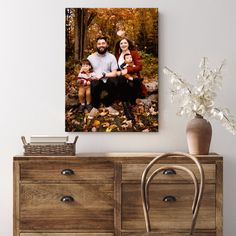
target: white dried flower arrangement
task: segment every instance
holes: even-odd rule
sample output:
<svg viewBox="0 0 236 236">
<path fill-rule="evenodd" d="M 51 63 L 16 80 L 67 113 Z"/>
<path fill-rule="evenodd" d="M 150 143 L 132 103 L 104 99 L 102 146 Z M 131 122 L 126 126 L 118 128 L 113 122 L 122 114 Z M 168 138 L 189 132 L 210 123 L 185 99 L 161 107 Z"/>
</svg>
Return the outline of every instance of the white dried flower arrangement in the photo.
<svg viewBox="0 0 236 236">
<path fill-rule="evenodd" d="M 171 70 L 169 68 L 165 67 L 163 71 L 170 79 L 171 85 L 171 102 L 177 102 L 180 106 L 180 107 L 177 113 L 179 115 L 186 115 L 189 117 L 201 116 L 208 120 L 212 118 L 215 118 L 221 121 L 222 125 L 233 134 L 236 135 L 236 123 L 233 117 L 230 112 L 227 108 L 221 108 L 215 106 L 215 99 L 217 95 L 217 91 L 221 89 L 223 76 L 222 75 L 222 69 L 225 63 L 223 61 L 219 68 L 212 70 L 209 67 L 208 59 L 205 56 L 201 61 L 200 66 L 200 71 L 197 76 L 197 80 L 196 87 L 181 78 L 182 77 Z"/>
</svg>

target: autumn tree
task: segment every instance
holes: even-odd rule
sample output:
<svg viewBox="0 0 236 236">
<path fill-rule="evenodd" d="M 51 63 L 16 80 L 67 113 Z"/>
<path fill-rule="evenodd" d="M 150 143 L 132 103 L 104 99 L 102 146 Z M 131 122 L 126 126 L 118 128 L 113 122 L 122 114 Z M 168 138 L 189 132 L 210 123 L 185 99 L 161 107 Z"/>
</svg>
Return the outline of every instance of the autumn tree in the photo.
<svg viewBox="0 0 236 236">
<path fill-rule="evenodd" d="M 124 32 L 125 36 L 126 36 L 133 41 L 139 51 L 143 51 L 157 57 L 158 55 L 158 39 L 157 32 L 158 28 L 157 19 L 157 9 L 153 8 L 87 8 L 66 8 L 66 58 L 72 60 L 76 63 L 83 58 L 94 52 L 96 43 L 96 38 L 102 35 L 107 36 L 109 40 L 110 51 L 113 51 L 115 44 L 120 38 L 117 32 Z"/>
<path fill-rule="evenodd" d="M 84 57 L 84 51 L 87 45 L 87 38 L 88 30 L 90 25 L 97 13 L 95 11 L 86 9 L 87 8 L 78 8 L 76 9 L 75 10 L 75 61 L 79 61 L 80 60 Z"/>
<path fill-rule="evenodd" d="M 157 21 L 158 23 L 157 14 L 157 9 L 153 8 L 148 8 L 150 9 L 141 9 L 139 13 L 140 14 L 139 21 L 139 26 L 138 41 L 139 49 L 148 53 L 152 54 L 157 57 L 158 55 L 158 40 L 157 36 L 158 26 Z"/>
<path fill-rule="evenodd" d="M 69 60 L 69 58 L 74 52 L 74 29 L 73 25 L 74 19 L 74 10 L 70 8 L 66 8 L 65 11 L 65 33 L 66 53 L 66 59 Z"/>
</svg>

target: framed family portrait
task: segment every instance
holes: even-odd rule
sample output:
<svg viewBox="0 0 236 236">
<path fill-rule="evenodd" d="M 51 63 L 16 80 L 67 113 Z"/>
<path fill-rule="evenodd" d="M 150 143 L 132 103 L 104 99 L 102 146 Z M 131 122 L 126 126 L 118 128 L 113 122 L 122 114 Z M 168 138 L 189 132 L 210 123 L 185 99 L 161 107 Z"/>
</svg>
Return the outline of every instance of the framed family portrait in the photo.
<svg viewBox="0 0 236 236">
<path fill-rule="evenodd" d="M 157 132 L 159 125 L 158 118 L 159 114 L 158 107 L 158 84 L 159 80 L 158 73 L 158 8 L 65 8 L 65 49 L 66 53 L 65 70 L 65 126 L 66 132 Z"/>
</svg>

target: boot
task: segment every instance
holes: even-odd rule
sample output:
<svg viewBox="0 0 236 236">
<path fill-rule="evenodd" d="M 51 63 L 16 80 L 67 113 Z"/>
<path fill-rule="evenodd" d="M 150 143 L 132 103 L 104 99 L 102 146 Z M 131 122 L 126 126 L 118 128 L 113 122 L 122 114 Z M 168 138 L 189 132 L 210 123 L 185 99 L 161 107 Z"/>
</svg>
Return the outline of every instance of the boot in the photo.
<svg viewBox="0 0 236 236">
<path fill-rule="evenodd" d="M 122 102 L 124 110 L 124 113 L 126 117 L 128 120 L 133 120 L 131 121 L 135 122 L 135 119 L 133 114 L 131 110 L 130 104 L 127 102 Z"/>
<path fill-rule="evenodd" d="M 80 104 L 78 112 L 81 113 L 83 113 L 85 108 L 85 104 Z"/>
</svg>

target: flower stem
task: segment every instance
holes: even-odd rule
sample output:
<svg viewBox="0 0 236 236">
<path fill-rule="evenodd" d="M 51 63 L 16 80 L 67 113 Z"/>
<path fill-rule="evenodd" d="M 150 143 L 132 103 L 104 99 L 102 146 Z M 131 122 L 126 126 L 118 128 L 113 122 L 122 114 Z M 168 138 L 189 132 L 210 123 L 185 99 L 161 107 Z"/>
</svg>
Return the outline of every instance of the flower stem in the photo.
<svg viewBox="0 0 236 236">
<path fill-rule="evenodd" d="M 197 113 L 196 112 L 196 116 L 194 117 L 199 118 L 203 118 L 203 116 Z"/>
<path fill-rule="evenodd" d="M 224 120 L 225 119 L 228 121 L 226 122 L 230 122 L 230 121 L 227 116 L 223 113 Z M 220 109 L 216 108 L 214 108 L 216 111 L 221 112 Z"/>
</svg>

